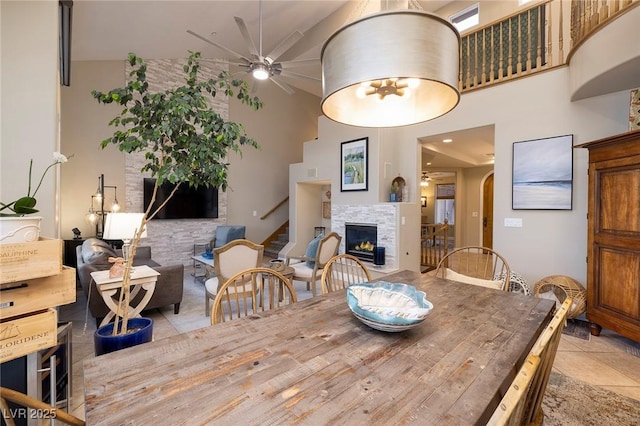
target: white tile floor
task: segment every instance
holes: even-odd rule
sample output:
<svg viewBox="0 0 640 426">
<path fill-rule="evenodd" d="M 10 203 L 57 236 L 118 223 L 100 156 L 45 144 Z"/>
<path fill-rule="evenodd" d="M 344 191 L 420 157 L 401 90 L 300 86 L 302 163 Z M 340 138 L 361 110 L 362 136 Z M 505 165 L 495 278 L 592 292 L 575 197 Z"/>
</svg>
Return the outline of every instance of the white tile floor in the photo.
<svg viewBox="0 0 640 426">
<path fill-rule="evenodd" d="M 554 370 L 560 373 L 635 399 L 640 401 L 640 357 L 630 353 L 629 348 L 631 341 L 615 333 L 604 329 L 599 337 L 592 337 L 589 341 L 563 334 L 554 364 Z M 72 414 L 84 419 L 84 404 L 82 366 L 85 358 L 93 356 L 93 333 L 96 327 L 95 319 L 88 316 L 85 329 L 86 301 L 83 292 L 79 290 L 77 302 L 60 308 L 60 321 L 73 321 L 73 381 Z M 154 319 L 154 339 L 159 339 L 208 325 L 208 318 L 204 318 L 204 294 L 202 283 L 194 281 L 189 268 L 185 272 L 185 286 L 196 292 L 202 291 L 201 302 L 183 303 L 179 317 L 179 324 L 177 318 L 173 318 L 173 307 L 167 307 L 165 316 L 158 310 L 153 310 L 146 314 Z M 302 283 L 296 282 L 296 291 L 300 300 L 311 296 Z M 171 323 L 166 317 L 172 318 Z"/>
</svg>

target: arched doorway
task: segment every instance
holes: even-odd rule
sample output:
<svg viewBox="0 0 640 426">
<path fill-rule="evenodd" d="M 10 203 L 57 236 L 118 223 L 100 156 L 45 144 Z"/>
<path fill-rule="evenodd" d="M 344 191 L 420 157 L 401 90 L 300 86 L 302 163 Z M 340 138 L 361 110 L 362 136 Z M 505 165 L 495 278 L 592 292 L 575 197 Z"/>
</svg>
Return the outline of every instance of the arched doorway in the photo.
<svg viewBox="0 0 640 426">
<path fill-rule="evenodd" d="M 482 244 L 484 247 L 493 248 L 493 209 L 494 187 L 494 174 L 492 171 L 484 180 L 482 186 Z"/>
</svg>

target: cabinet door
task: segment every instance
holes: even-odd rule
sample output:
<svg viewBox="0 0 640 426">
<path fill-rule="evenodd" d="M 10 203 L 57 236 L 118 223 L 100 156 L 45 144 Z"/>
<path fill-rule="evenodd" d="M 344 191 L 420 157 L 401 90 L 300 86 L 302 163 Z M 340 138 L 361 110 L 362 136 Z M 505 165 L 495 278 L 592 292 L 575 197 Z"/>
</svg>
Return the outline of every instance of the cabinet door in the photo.
<svg viewBox="0 0 640 426">
<path fill-rule="evenodd" d="M 636 334 L 640 337 L 640 250 L 640 155 L 631 157 L 593 163 L 590 169 L 591 186 L 593 190 L 590 196 L 590 256 L 589 275 L 592 280 L 588 286 L 588 300 L 587 315 L 590 320 L 625 335 Z"/>
</svg>

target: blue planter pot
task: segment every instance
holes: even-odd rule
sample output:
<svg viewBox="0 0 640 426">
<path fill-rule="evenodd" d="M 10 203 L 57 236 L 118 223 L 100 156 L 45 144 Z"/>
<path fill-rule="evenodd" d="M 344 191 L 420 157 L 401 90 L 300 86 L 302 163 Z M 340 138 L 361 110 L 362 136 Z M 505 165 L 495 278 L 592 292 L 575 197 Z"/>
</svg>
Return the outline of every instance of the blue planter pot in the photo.
<svg viewBox="0 0 640 426">
<path fill-rule="evenodd" d="M 114 323 L 110 323 L 97 329 L 94 335 L 94 347 L 96 356 L 112 352 L 129 347 L 152 341 L 153 333 L 153 320 L 149 318 L 133 318 L 128 320 L 128 330 L 136 330 L 123 335 L 112 336 Z"/>
</svg>

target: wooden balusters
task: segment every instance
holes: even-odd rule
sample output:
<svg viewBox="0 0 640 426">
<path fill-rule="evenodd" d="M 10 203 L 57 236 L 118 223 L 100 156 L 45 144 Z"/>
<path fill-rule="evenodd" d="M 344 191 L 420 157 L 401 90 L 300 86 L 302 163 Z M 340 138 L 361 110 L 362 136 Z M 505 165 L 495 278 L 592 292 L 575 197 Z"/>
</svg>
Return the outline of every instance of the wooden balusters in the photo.
<svg viewBox="0 0 640 426">
<path fill-rule="evenodd" d="M 421 265 L 424 270 L 434 270 L 440 261 L 448 252 L 448 232 L 449 226 L 447 221 L 443 224 L 422 224 L 421 237 Z"/>
</svg>

